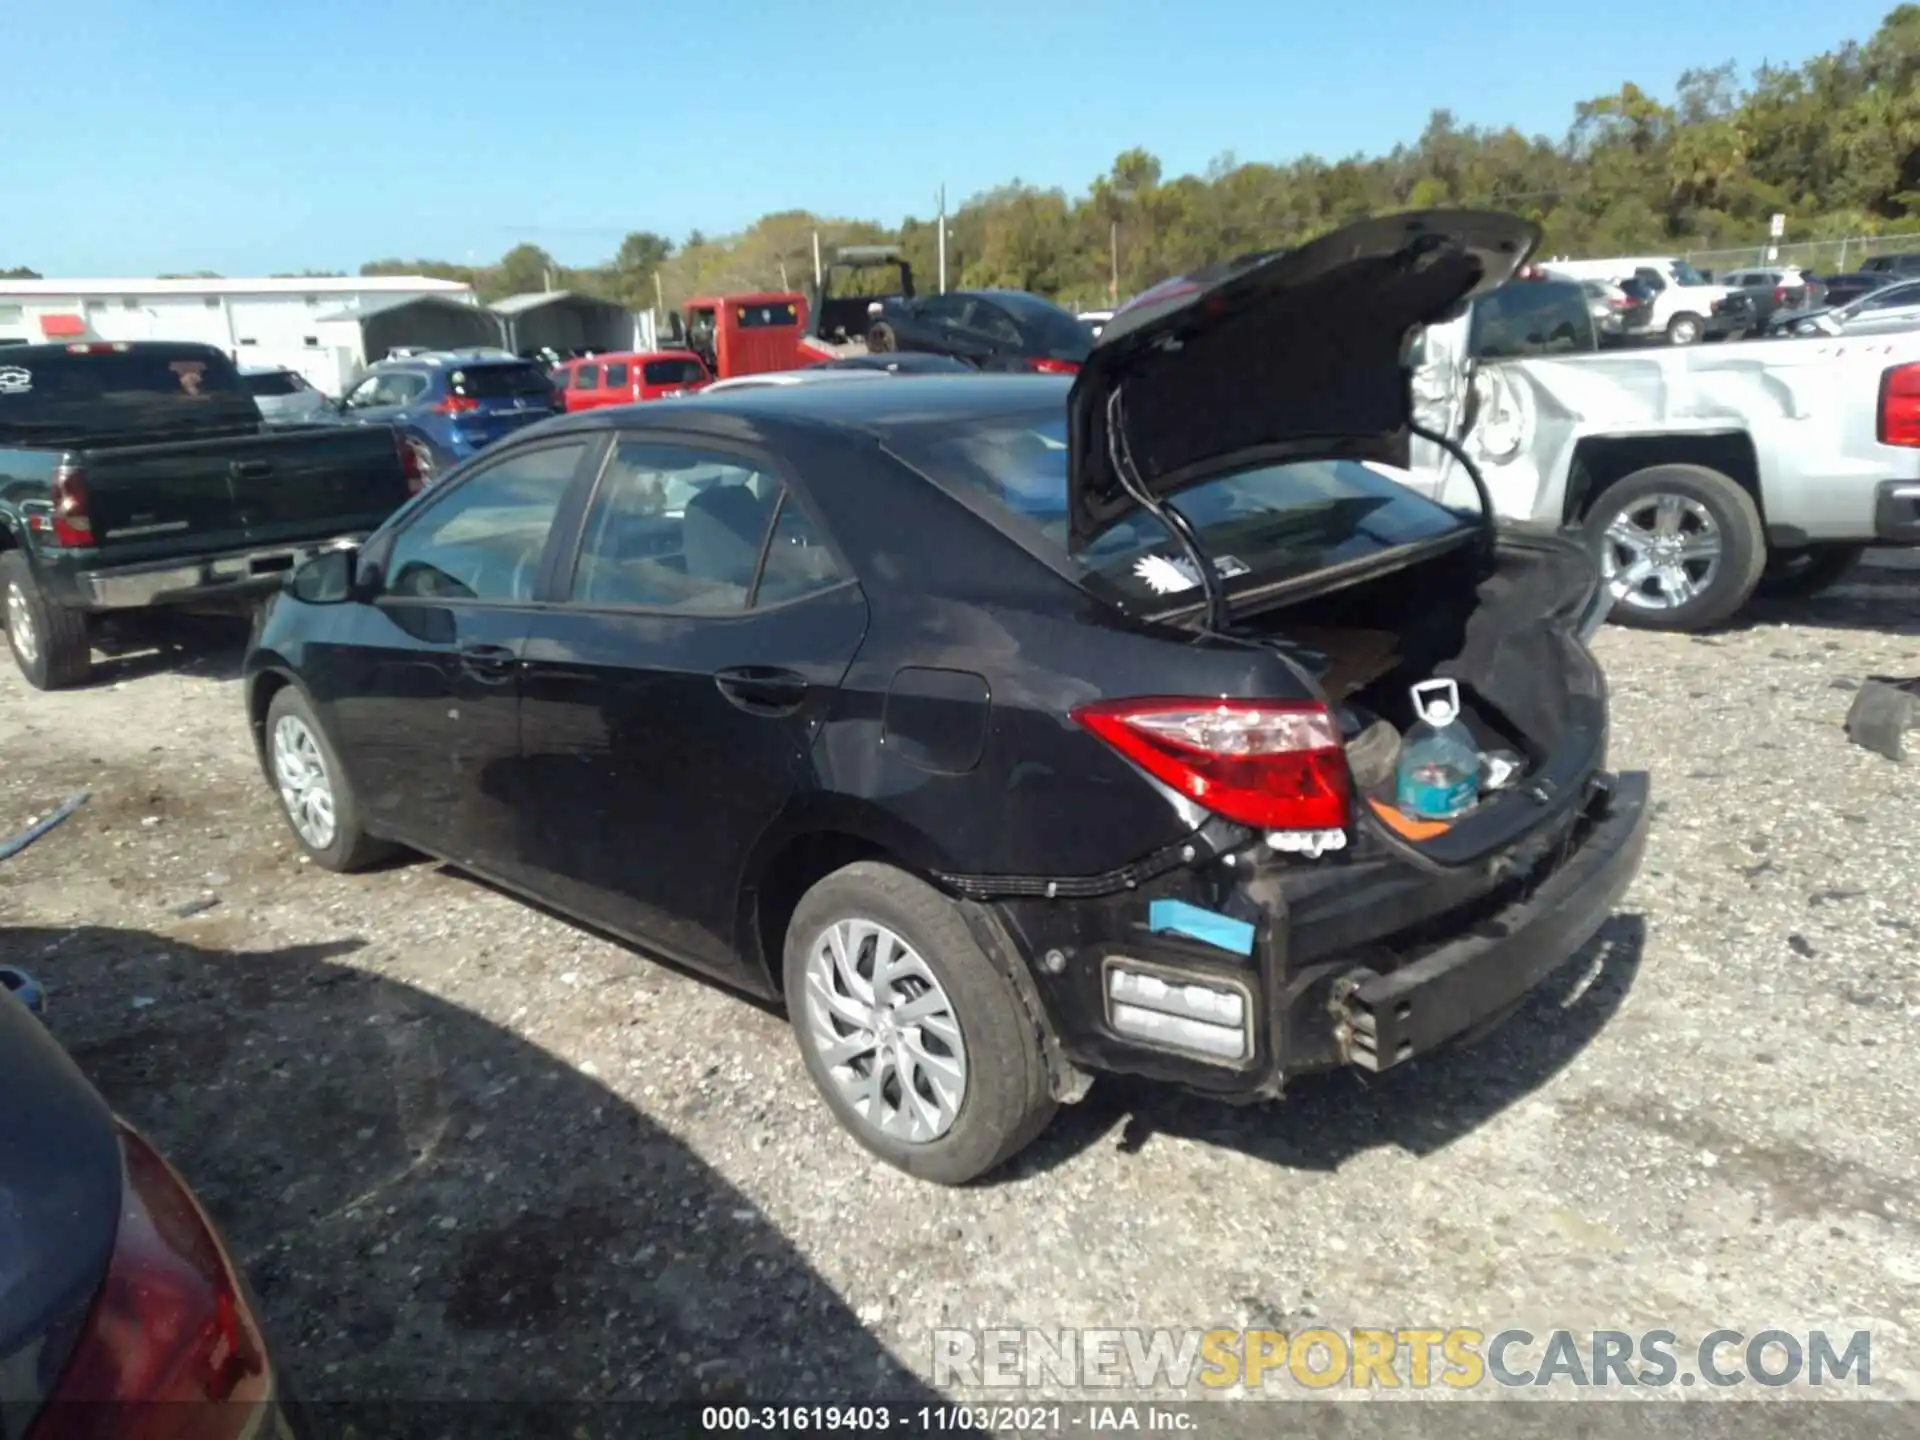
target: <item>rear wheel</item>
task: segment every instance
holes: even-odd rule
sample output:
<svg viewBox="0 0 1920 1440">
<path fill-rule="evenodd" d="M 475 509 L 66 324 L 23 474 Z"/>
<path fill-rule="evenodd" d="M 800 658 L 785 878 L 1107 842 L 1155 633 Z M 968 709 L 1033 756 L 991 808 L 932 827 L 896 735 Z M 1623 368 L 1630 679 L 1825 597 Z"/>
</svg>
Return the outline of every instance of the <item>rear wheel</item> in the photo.
<svg viewBox="0 0 1920 1440">
<path fill-rule="evenodd" d="M 57 605 L 43 594 L 24 555 L 15 550 L 0 554 L 0 592 L 4 593 L 7 636 L 17 666 L 30 685 L 44 691 L 71 687 L 83 683 L 91 671 L 91 650 L 85 613 Z"/>
<path fill-rule="evenodd" d="M 897 338 L 891 326 L 884 322 L 876 322 L 869 330 L 867 340 L 869 353 L 891 353 L 897 350 Z"/>
<path fill-rule="evenodd" d="M 1667 327 L 1666 334 L 1669 343 L 1675 345 L 1692 345 L 1700 342 L 1704 334 L 1704 322 L 1700 316 L 1687 312 L 1673 316 Z"/>
<path fill-rule="evenodd" d="M 961 1185 L 1003 1164 L 1040 1134 L 1055 1111 L 1034 1026 L 1011 981 L 980 948 L 952 901 L 912 876 L 884 863 L 858 862 L 832 873 L 809 890 L 796 908 L 784 944 L 784 981 L 790 1016 L 808 1072 L 834 1115 L 870 1152 L 911 1175 L 943 1184 Z"/>
<path fill-rule="evenodd" d="M 393 846 L 368 836 L 362 826 L 358 804 L 344 769 L 303 694 L 291 684 L 276 692 L 268 708 L 265 727 L 269 766 L 285 814 L 303 850 L 321 867 L 341 873 L 361 869 L 392 852 Z"/>
<path fill-rule="evenodd" d="M 1770 552 L 1756 594 L 1768 599 L 1791 600 L 1811 598 L 1839 582 L 1853 567 L 1863 553 L 1866 546 L 1853 544 L 1819 544 L 1804 547 L 1776 549 Z"/>
<path fill-rule="evenodd" d="M 1695 632 L 1729 620 L 1754 592 L 1767 557 L 1761 519 L 1752 497 L 1729 476 L 1701 465 L 1654 465 L 1621 478 L 1597 497 L 1582 527 L 1598 551 L 1603 575 L 1614 596 L 1610 619 L 1637 628 Z"/>
</svg>

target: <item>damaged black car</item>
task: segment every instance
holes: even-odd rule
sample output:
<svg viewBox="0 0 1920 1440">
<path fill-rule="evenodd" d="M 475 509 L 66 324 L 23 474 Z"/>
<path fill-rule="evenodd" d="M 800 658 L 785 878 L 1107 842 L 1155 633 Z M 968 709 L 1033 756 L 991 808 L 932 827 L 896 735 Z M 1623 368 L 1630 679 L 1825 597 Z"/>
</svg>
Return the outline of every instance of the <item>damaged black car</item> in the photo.
<svg viewBox="0 0 1920 1440">
<path fill-rule="evenodd" d="M 1003 1164 L 1103 1071 L 1144 1075 L 1238 1101 L 1279 1096 L 1293 1076 L 1343 1066 L 1378 1073 L 1496 1021 L 1598 931 L 1638 870 L 1648 823 L 1646 776 L 1607 772 L 1607 687 L 1587 645 L 1608 603 L 1586 547 L 1438 505 L 1395 482 L 1412 426 L 1406 351 L 1416 330 L 1509 278 L 1538 239 L 1533 226 L 1500 214 L 1425 212 L 1363 222 L 1293 251 L 1256 256 L 1151 291 L 1113 318 L 1077 377 L 903 377 L 891 385 L 784 387 L 588 412 L 536 425 L 442 479 L 357 549 L 321 556 L 292 577 L 257 629 L 244 687 L 263 766 L 304 849 L 323 866 L 355 869 L 397 844 L 436 855 L 673 961 L 787 1006 L 807 1069 L 836 1117 L 871 1151 L 916 1176 L 960 1184 Z"/>
</svg>

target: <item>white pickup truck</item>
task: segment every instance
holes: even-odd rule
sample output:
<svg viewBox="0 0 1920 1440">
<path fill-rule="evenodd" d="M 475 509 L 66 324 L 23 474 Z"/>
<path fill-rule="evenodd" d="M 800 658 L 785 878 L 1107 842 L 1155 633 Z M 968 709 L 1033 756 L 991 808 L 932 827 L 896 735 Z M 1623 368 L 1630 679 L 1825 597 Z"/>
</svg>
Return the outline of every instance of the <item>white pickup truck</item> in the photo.
<svg viewBox="0 0 1920 1440">
<path fill-rule="evenodd" d="M 1506 520 L 1582 527 L 1599 549 L 1620 624 L 1695 632 L 1727 621 L 1757 592 L 1785 598 L 1809 596 L 1837 581 L 1867 545 L 1920 545 L 1920 330 L 1863 337 L 1810 337 L 1679 347 L 1595 351 L 1588 302 L 1577 283 L 1549 280 L 1511 283 L 1479 300 L 1461 317 L 1426 329 L 1413 352 L 1415 413 L 1420 425 L 1458 440 L 1482 471 L 1497 513 Z M 1408 483 L 1450 504 L 1474 504 L 1470 478 L 1442 447 L 1416 437 Z"/>
</svg>

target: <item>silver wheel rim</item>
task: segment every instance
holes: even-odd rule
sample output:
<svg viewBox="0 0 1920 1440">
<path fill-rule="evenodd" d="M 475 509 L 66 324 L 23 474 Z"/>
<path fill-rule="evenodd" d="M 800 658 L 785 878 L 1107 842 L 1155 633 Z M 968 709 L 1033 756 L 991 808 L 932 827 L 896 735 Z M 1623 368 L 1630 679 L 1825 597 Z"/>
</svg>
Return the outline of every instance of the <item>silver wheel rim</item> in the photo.
<svg viewBox="0 0 1920 1440">
<path fill-rule="evenodd" d="M 1676 344 L 1690 344 L 1695 342 L 1699 335 L 1699 323 L 1689 320 L 1677 321 L 1673 328 L 1673 339 Z"/>
<path fill-rule="evenodd" d="M 31 665 L 38 659 L 37 636 L 27 598 L 21 586 L 16 582 L 9 582 L 6 600 L 8 633 L 21 660 Z"/>
<path fill-rule="evenodd" d="M 1631 502 L 1616 512 L 1602 535 L 1602 569 L 1616 603 L 1647 611 L 1669 611 L 1689 603 L 1710 588 L 1717 577 L 1723 553 L 1722 535 L 1710 511 L 1697 500 L 1674 494 L 1652 494 Z"/>
<path fill-rule="evenodd" d="M 899 934 L 870 920 L 848 919 L 831 924 L 814 939 L 806 963 L 806 996 L 800 1033 L 859 1122 L 879 1136 L 910 1144 L 926 1144 L 951 1129 L 967 1093 L 968 1063 L 964 1041 L 950 999 L 924 959 Z"/>
<path fill-rule="evenodd" d="M 273 764 L 283 803 L 296 832 L 313 849 L 326 849 L 336 836 L 335 803 L 330 780 L 317 740 L 302 719 L 288 714 L 276 723 L 273 738 Z"/>
</svg>

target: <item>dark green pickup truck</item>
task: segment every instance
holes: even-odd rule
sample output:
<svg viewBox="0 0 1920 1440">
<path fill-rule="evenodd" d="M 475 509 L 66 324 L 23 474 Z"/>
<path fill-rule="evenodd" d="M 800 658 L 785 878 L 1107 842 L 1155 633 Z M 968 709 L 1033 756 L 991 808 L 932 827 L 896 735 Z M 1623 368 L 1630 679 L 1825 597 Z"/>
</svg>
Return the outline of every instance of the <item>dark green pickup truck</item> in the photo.
<svg viewBox="0 0 1920 1440">
<path fill-rule="evenodd" d="M 92 342 L 0 348 L 0 585 L 10 646 L 22 675 L 39 689 L 79 684 L 90 670 L 89 615 L 154 607 L 245 601 L 276 589 L 285 574 L 314 552 L 363 538 L 422 484 L 411 455 L 388 427 L 267 428 L 228 356 L 211 346 L 156 342 Z"/>
</svg>

